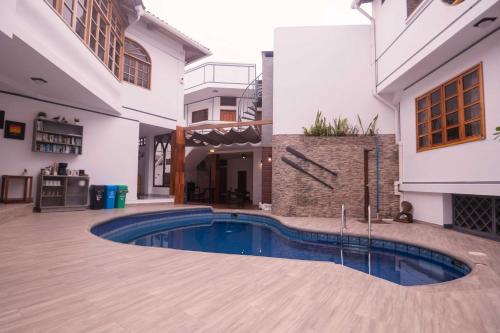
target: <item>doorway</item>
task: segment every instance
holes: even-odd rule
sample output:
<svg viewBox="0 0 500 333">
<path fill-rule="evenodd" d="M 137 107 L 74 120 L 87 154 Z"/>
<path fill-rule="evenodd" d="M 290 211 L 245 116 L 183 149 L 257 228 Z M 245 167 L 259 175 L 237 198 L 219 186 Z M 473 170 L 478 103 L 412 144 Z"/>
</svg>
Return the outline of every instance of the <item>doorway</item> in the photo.
<svg viewBox="0 0 500 333">
<path fill-rule="evenodd" d="M 237 176 L 237 187 L 238 191 L 243 193 L 247 192 L 247 172 L 245 171 L 238 171 Z"/>
</svg>

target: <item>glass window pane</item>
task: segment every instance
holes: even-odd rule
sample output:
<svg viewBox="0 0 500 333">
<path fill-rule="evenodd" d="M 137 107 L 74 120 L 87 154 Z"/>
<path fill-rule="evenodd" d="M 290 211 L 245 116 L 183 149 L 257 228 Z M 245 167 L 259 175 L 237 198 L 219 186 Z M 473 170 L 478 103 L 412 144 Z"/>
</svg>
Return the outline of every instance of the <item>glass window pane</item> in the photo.
<svg viewBox="0 0 500 333">
<path fill-rule="evenodd" d="M 427 107 L 427 98 L 425 97 L 421 99 L 418 102 L 418 109 L 421 110 Z"/>
<path fill-rule="evenodd" d="M 457 82 L 455 81 L 445 87 L 445 96 L 448 97 L 453 95 L 457 93 Z"/>
<path fill-rule="evenodd" d="M 63 7 L 63 17 L 66 22 L 71 25 L 72 21 L 72 12 L 65 4 Z"/>
<path fill-rule="evenodd" d="M 419 147 L 427 147 L 429 144 L 428 136 L 421 136 L 423 137 L 419 137 Z"/>
<path fill-rule="evenodd" d="M 84 39 L 85 33 L 85 27 L 78 19 L 76 22 L 75 32 L 80 36 L 80 38 Z"/>
<path fill-rule="evenodd" d="M 480 117 L 481 113 L 480 105 L 479 104 L 475 104 L 473 105 L 468 107 L 464 109 L 464 120 L 467 121 L 475 119 Z"/>
<path fill-rule="evenodd" d="M 418 125 L 418 135 L 422 135 L 427 134 L 428 126 L 427 122 L 422 124 Z"/>
<path fill-rule="evenodd" d="M 465 106 L 475 102 L 479 100 L 480 97 L 479 88 L 477 87 L 470 90 L 468 92 L 464 93 L 464 104 Z"/>
<path fill-rule="evenodd" d="M 457 125 L 459 123 L 458 112 L 453 112 L 455 113 L 448 114 L 446 117 L 446 124 L 449 128 L 449 126 Z"/>
<path fill-rule="evenodd" d="M 431 94 L 431 104 L 435 104 L 441 101 L 441 91 L 439 90 L 436 91 Z"/>
<path fill-rule="evenodd" d="M 454 97 L 446 101 L 446 112 L 448 113 L 457 110 L 458 106 L 458 98 L 456 97 Z"/>
<path fill-rule="evenodd" d="M 438 119 L 432 120 L 431 124 L 432 122 L 432 131 L 434 131 L 440 129 L 441 129 L 442 125 L 442 119 L 440 118 L 436 118 Z"/>
<path fill-rule="evenodd" d="M 463 88 L 466 89 L 470 88 L 470 87 L 474 86 L 479 83 L 479 78 L 478 71 L 475 71 L 471 73 L 464 76 L 463 79 Z"/>
<path fill-rule="evenodd" d="M 418 123 L 421 123 L 427 121 L 428 117 L 427 119 L 427 111 L 423 111 L 425 112 L 419 112 L 418 115 Z"/>
<path fill-rule="evenodd" d="M 470 123 L 465 125 L 465 135 L 466 137 L 479 136 L 481 133 L 481 126 L 480 121 L 475 121 L 477 122 Z"/>
<path fill-rule="evenodd" d="M 438 131 L 440 132 L 433 133 L 432 136 L 432 143 L 433 145 L 437 144 L 441 144 L 443 141 L 442 135 L 442 131 Z"/>
<path fill-rule="evenodd" d="M 437 116 L 440 116 L 441 114 L 441 104 L 436 104 L 438 105 L 434 105 L 431 109 L 431 118 L 433 118 Z"/>
<path fill-rule="evenodd" d="M 448 129 L 447 132 L 447 140 L 450 141 L 456 140 L 459 139 L 459 127 L 454 127 L 456 128 Z"/>
</svg>

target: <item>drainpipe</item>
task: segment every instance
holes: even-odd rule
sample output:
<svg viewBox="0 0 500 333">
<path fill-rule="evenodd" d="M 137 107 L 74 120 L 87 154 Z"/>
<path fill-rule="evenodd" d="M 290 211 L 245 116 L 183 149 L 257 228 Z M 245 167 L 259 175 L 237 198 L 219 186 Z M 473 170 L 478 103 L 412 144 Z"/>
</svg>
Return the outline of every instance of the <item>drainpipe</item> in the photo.
<svg viewBox="0 0 500 333">
<path fill-rule="evenodd" d="M 402 145 L 400 137 L 400 111 L 399 104 L 395 105 L 378 94 L 377 88 L 378 78 L 378 71 L 376 57 L 377 57 L 376 44 L 376 30 L 375 19 L 362 8 L 360 7 L 359 0 L 353 0 L 350 8 L 357 10 L 364 16 L 369 19 L 371 26 L 372 66 L 374 74 L 373 87 L 372 93 L 373 97 L 390 109 L 394 112 L 395 122 L 395 136 L 398 147 L 399 161 L 399 176 L 398 183 L 401 184 L 402 166 L 401 159 L 402 155 Z M 379 219 L 379 210 L 380 200 L 379 196 L 380 192 L 379 148 L 378 142 L 378 138 L 376 138 L 376 175 L 377 179 L 376 186 L 376 191 L 377 195 L 376 202 L 376 218 Z"/>
</svg>

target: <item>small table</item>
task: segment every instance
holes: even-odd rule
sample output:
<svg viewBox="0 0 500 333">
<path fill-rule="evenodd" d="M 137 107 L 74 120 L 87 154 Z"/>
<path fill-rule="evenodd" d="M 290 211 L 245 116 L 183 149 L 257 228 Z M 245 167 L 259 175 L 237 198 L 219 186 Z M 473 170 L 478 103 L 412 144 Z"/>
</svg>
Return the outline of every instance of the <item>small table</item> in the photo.
<svg viewBox="0 0 500 333">
<path fill-rule="evenodd" d="M 33 201 L 32 192 L 33 176 L 20 176 L 6 175 L 2 175 L 2 179 L 1 194 L 0 201 L 4 203 L 30 203 Z M 9 184 L 10 180 L 20 180 L 24 180 L 23 198 L 17 198 L 9 199 Z"/>
</svg>

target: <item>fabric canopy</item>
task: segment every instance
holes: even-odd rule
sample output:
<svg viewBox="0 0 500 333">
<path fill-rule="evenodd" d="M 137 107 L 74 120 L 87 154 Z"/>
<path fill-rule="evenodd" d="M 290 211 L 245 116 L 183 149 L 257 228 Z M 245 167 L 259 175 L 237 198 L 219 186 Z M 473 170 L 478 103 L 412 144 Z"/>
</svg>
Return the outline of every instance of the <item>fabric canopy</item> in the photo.
<svg viewBox="0 0 500 333">
<path fill-rule="evenodd" d="M 222 131 L 215 129 L 207 133 L 203 133 L 195 131 L 186 133 L 186 142 L 185 144 L 187 147 L 212 146 L 240 144 L 250 143 L 255 144 L 261 142 L 261 135 L 257 128 L 253 126 L 249 126 L 242 130 L 232 128 L 228 131 Z"/>
</svg>

